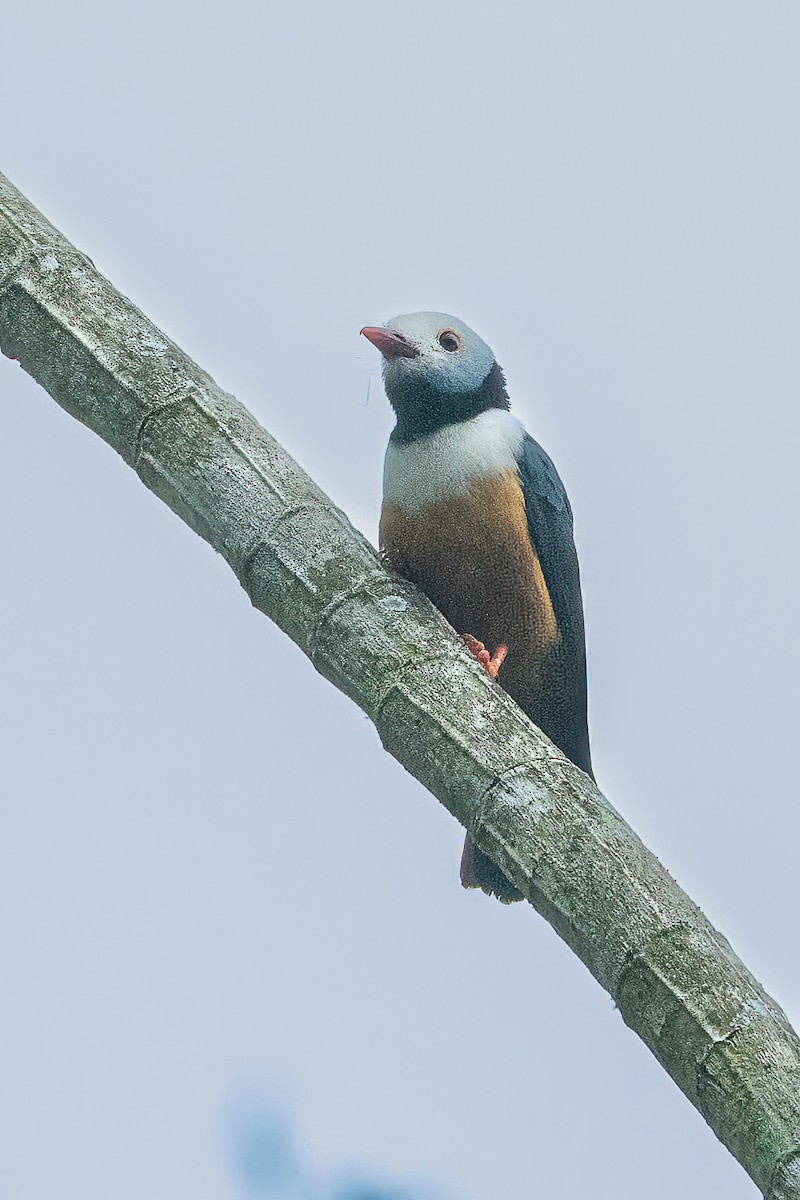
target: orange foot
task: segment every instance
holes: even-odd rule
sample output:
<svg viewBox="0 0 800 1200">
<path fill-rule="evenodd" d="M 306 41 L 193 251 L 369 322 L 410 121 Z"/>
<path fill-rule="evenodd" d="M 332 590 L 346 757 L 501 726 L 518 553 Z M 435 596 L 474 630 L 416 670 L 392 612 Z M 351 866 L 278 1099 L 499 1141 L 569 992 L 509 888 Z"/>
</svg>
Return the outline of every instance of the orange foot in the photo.
<svg viewBox="0 0 800 1200">
<path fill-rule="evenodd" d="M 485 668 L 492 678 L 496 678 L 501 667 L 508 653 L 508 646 L 500 645 L 495 652 L 494 657 L 490 655 L 484 644 L 469 634 L 464 634 L 463 640 L 467 648 Z"/>
</svg>

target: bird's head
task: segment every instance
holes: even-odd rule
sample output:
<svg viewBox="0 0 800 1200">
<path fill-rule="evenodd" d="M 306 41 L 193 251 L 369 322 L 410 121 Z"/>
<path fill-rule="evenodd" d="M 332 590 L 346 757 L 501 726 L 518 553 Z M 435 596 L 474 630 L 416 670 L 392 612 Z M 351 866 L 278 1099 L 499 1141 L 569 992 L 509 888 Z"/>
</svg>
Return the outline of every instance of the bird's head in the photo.
<svg viewBox="0 0 800 1200">
<path fill-rule="evenodd" d="M 451 424 L 466 420 L 490 408 L 508 409 L 509 405 L 504 376 L 491 350 L 475 332 L 455 317 L 433 312 L 422 312 L 395 317 L 384 327 L 365 327 L 360 331 L 383 355 L 383 375 L 387 396 L 397 416 L 397 426 L 392 436 L 398 441 L 411 441 Z"/>
</svg>

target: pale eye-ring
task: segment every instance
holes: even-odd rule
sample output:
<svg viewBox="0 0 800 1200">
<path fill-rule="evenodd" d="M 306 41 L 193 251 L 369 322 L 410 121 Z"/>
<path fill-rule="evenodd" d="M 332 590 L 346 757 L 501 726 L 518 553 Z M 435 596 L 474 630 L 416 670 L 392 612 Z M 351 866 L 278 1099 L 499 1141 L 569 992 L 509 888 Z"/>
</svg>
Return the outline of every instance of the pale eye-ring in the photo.
<svg viewBox="0 0 800 1200">
<path fill-rule="evenodd" d="M 443 349 L 449 352 L 457 351 L 461 346 L 461 339 L 451 330 L 445 329 L 439 335 L 438 340 Z"/>
</svg>

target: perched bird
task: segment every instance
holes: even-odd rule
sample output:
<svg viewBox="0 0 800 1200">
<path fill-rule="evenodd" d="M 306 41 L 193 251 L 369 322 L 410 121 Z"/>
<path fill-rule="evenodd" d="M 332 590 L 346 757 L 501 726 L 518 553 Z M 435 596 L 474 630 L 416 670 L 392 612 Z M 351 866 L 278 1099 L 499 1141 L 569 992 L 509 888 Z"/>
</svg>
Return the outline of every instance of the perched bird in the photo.
<svg viewBox="0 0 800 1200">
<path fill-rule="evenodd" d="M 505 378 L 489 347 L 462 321 L 441 313 L 423 312 L 395 317 L 384 327 L 366 327 L 360 332 L 382 352 L 385 391 L 397 417 L 386 453 L 379 541 L 389 566 L 426 593 L 484 666 L 571 762 L 592 776 L 587 723 L 585 639 L 578 563 L 573 539 L 571 507 L 552 460 L 511 413 Z M 464 887 L 478 887 L 504 901 L 521 899 L 521 893 L 467 836 L 460 868 Z"/>
</svg>

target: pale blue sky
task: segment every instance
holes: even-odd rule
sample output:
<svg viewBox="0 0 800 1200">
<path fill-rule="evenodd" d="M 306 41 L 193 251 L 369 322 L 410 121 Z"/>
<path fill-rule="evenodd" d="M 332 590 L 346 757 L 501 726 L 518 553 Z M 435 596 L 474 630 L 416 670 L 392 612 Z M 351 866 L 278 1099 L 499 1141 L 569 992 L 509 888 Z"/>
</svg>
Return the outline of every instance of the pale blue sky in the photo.
<svg viewBox="0 0 800 1200">
<path fill-rule="evenodd" d="M 798 720 L 797 542 L 800 10 L 794 0 L 449 4 L 103 4 L 78 1 L 7 8 L 2 20 L 2 170 L 125 292 L 267 425 L 361 528 L 375 538 L 383 448 L 391 425 L 373 349 L 357 337 L 360 326 L 415 309 L 450 310 L 479 330 L 506 369 L 515 410 L 556 460 L 573 499 L 587 613 L 593 753 L 600 785 L 793 1017 L 800 1021 L 797 854 L 800 823 L 793 757 Z M 756 1191 L 578 962 L 530 908 L 506 909 L 457 886 L 460 829 L 380 747 L 372 727 L 247 600 L 222 562 L 153 497 L 112 452 L 58 409 L 14 364 L 0 360 L 3 561 L 0 744 L 4 775 L 0 867 L 4 1034 L 0 1042 L 0 1194 L 21 1198 L 237 1200 L 224 1116 L 249 1088 L 264 1086 L 283 1103 L 309 1179 L 362 1178 L 468 1200 L 502 1196 L 752 1200 Z"/>
</svg>

